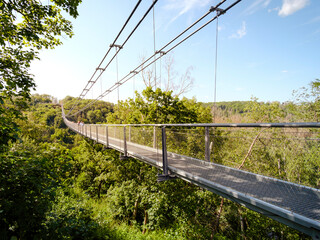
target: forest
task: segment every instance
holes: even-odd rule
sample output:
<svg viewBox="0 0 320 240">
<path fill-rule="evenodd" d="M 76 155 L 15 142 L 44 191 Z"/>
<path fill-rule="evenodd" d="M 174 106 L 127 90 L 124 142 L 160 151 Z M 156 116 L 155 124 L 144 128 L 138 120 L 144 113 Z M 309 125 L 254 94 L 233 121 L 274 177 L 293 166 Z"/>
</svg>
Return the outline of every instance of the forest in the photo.
<svg viewBox="0 0 320 240">
<path fill-rule="evenodd" d="M 16 140 L 12 139 L 2 145 L 1 156 L 1 189 L 0 193 L 1 215 L 1 235 L 6 239 L 16 238 L 21 239 L 258 239 L 299 239 L 308 237 L 286 226 L 212 193 L 179 179 L 158 183 L 157 178 L 158 170 L 135 159 L 120 160 L 119 153 L 76 134 L 66 128 L 61 115 L 61 105 L 51 103 L 52 96 L 33 94 L 27 108 L 23 112 L 23 118 L 14 120 L 18 130 Z M 129 99 L 116 105 L 101 101 L 96 103 L 76 118 L 88 123 L 151 123 L 167 121 L 171 123 L 212 122 L 212 107 L 194 100 L 173 98 L 171 92 L 155 91 L 149 87 L 140 94 L 136 93 L 135 99 Z M 297 121 L 316 121 L 317 113 L 312 111 L 318 103 L 317 99 L 309 102 L 280 104 L 276 102 L 262 103 L 254 99 L 249 102 L 243 102 L 243 109 L 238 107 L 242 102 L 217 103 L 217 119 L 232 119 L 236 114 L 247 122 L 281 122 L 290 119 Z M 298 181 L 303 184 L 319 188 L 319 159 L 315 156 L 310 158 L 308 164 L 301 161 L 304 179 Z M 288 163 L 278 177 L 287 174 L 286 178 L 296 182 L 296 164 Z M 301 96 L 316 90 L 319 86 L 317 80 L 299 94 Z M 66 97 L 63 101 L 66 111 L 72 106 L 76 98 Z M 79 110 L 89 100 L 83 100 L 78 106 Z M 272 168 L 265 168 L 266 173 L 272 174 Z M 238 145 L 233 151 L 241 151 Z M 228 153 L 237 156 L 238 152 Z M 320 146 L 318 142 L 313 147 Z"/>
<path fill-rule="evenodd" d="M 53 96 L 30 93 L 37 87 L 29 70 L 31 62 L 39 58 L 39 50 L 53 48 L 62 44 L 61 37 L 73 37 L 72 24 L 64 15 L 76 18 L 79 14 L 77 9 L 82 0 L 53 0 L 47 5 L 35 0 L 25 1 L 1 1 L 0 6 L 0 137 L 0 239 L 214 239 L 309 239 L 306 235 L 201 188 L 179 179 L 158 183 L 157 178 L 158 170 L 133 158 L 121 160 L 117 151 L 105 147 L 70 131 L 63 122 L 61 105 L 68 111 L 78 99 L 68 96 L 58 104 L 52 102 Z M 320 115 L 320 80 L 315 79 L 307 86 L 294 92 L 294 101 L 285 103 L 273 102 L 264 103 L 255 98 L 246 102 L 201 103 L 193 99 L 179 98 L 171 92 L 148 87 L 133 98 L 113 104 L 99 100 L 70 120 L 88 123 L 168 123 L 251 122 L 318 122 Z M 302 131 L 302 138 L 295 139 L 283 131 L 265 132 L 265 138 L 261 138 L 244 169 L 318 188 L 320 184 L 320 162 L 317 151 L 319 147 L 319 130 Z M 248 150 L 248 146 L 234 139 L 246 140 L 249 145 L 258 132 L 236 132 L 225 129 L 210 133 L 216 139 L 214 147 L 214 162 L 238 168 Z M 75 110 L 79 110 L 88 103 L 90 99 L 82 99 Z M 277 140 L 276 145 L 283 144 L 279 151 L 271 147 L 270 140 Z M 290 159 L 297 149 L 303 149 L 295 157 Z M 179 149 L 179 145 L 172 144 L 171 149 Z M 193 152 L 197 158 L 197 149 L 188 149 Z M 197 141 L 196 136 L 185 141 Z M 306 137 L 311 136 L 312 141 L 306 141 Z M 18 14 L 22 15 L 22 19 L 17 19 Z"/>
</svg>

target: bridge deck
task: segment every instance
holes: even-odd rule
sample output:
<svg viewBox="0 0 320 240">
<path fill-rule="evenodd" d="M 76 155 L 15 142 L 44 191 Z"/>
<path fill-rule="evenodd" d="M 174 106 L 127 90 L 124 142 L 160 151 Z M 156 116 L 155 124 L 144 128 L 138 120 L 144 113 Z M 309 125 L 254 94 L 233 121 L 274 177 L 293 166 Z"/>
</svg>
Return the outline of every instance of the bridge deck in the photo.
<svg viewBox="0 0 320 240">
<path fill-rule="evenodd" d="M 167 152 L 168 156 L 169 170 L 174 174 L 180 177 L 246 206 L 251 209 L 255 210 L 308 234 L 318 240 L 320 229 L 320 190 L 252 173 L 232 168 L 217 164 L 207 162 L 189 157 Z M 128 155 L 139 159 L 159 168 L 162 168 L 162 154 L 161 150 L 141 145 L 127 141 L 127 151 Z M 108 137 L 109 147 L 116 149 L 123 152 L 124 148 L 123 140 Z M 98 142 L 106 145 L 107 143 L 105 134 L 98 134 Z M 77 129 L 77 125 L 69 125 L 70 128 L 81 134 Z M 97 140 L 95 132 L 91 139 Z"/>
</svg>

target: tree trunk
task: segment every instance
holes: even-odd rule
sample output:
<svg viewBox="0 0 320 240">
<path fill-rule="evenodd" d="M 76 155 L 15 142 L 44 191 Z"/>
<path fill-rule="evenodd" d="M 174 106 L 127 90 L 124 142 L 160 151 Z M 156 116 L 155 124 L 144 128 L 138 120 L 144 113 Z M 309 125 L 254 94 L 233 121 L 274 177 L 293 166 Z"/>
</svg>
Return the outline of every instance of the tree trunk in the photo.
<svg viewBox="0 0 320 240">
<path fill-rule="evenodd" d="M 210 239 L 212 240 L 216 232 L 217 234 L 219 227 L 219 223 L 221 214 L 223 207 L 224 202 L 224 198 L 222 198 L 221 201 L 219 210 L 217 214 L 215 223 L 213 227 L 213 229 Z"/>
<path fill-rule="evenodd" d="M 133 219 L 136 220 L 138 209 L 140 200 L 140 196 L 139 195 L 135 202 L 134 206 Z"/>
<path fill-rule="evenodd" d="M 238 208 L 238 210 L 240 225 L 241 234 L 243 238 L 243 239 L 247 239 L 247 237 L 245 235 L 245 220 L 242 216 L 242 212 L 240 208 Z"/>
<path fill-rule="evenodd" d="M 146 234 L 145 233 L 147 229 L 146 225 L 148 220 L 148 213 L 146 209 L 146 205 L 144 208 L 144 225 L 143 229 L 142 234 Z"/>
</svg>

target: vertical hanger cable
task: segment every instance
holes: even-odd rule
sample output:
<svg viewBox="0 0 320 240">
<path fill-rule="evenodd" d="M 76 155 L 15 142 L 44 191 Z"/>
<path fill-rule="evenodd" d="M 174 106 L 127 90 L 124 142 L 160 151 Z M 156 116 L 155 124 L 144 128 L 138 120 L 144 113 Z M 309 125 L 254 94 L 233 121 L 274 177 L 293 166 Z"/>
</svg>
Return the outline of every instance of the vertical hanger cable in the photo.
<svg viewBox="0 0 320 240">
<path fill-rule="evenodd" d="M 157 87 L 157 81 L 156 66 L 156 47 L 155 32 L 155 17 L 154 4 L 153 7 L 153 36 L 154 52 L 154 70 L 155 72 L 154 77 L 155 91 Z"/>
<path fill-rule="evenodd" d="M 218 52 L 218 22 L 219 16 L 217 11 L 216 24 L 216 44 L 215 48 L 216 46 L 215 53 L 215 68 L 214 85 L 214 104 L 213 108 L 214 108 L 213 114 L 214 114 L 213 118 L 213 122 L 215 123 L 216 117 L 216 95 L 217 85 L 216 87 L 217 83 L 217 68 Z"/>
</svg>

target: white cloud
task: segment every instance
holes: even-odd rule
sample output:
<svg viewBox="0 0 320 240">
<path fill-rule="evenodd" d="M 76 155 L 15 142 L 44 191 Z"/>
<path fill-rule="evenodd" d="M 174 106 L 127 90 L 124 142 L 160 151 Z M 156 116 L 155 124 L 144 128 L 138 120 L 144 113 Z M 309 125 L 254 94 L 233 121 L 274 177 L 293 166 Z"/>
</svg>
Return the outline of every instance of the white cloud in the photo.
<svg viewBox="0 0 320 240">
<path fill-rule="evenodd" d="M 288 16 L 294 13 L 299 10 L 303 9 L 305 7 L 309 4 L 309 0 L 283 0 L 282 5 L 278 13 L 279 16 L 284 17 Z"/>
<path fill-rule="evenodd" d="M 240 39 L 246 35 L 247 33 L 246 26 L 246 22 L 244 21 L 243 20 L 241 28 L 237 30 L 237 32 L 231 35 L 230 38 L 233 38 Z"/>
<path fill-rule="evenodd" d="M 309 21 L 302 25 L 304 25 L 316 23 L 320 21 L 320 16 L 316 16 L 318 17 L 315 17 Z"/>
<path fill-rule="evenodd" d="M 168 3 L 163 7 L 167 10 L 172 10 L 179 11 L 177 15 L 169 22 L 171 22 L 175 21 L 177 18 L 188 12 L 192 9 L 196 8 L 196 7 L 200 8 L 206 6 L 210 3 L 210 0 L 168 0 Z"/>
<path fill-rule="evenodd" d="M 283 70 L 280 72 L 284 73 L 288 73 L 288 70 Z"/>
<path fill-rule="evenodd" d="M 268 9 L 268 11 L 269 13 L 274 11 L 279 12 L 280 8 L 281 7 L 275 7 L 277 8 Z"/>
<path fill-rule="evenodd" d="M 270 4 L 271 0 L 257 0 L 253 2 L 249 7 L 245 9 L 244 14 L 249 15 L 250 15 L 261 9 L 265 8 Z"/>
</svg>

